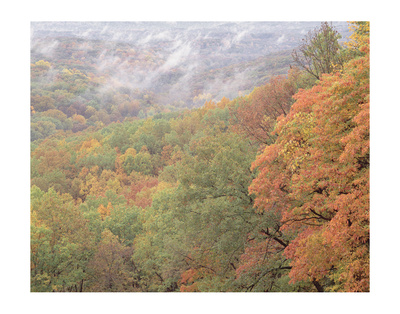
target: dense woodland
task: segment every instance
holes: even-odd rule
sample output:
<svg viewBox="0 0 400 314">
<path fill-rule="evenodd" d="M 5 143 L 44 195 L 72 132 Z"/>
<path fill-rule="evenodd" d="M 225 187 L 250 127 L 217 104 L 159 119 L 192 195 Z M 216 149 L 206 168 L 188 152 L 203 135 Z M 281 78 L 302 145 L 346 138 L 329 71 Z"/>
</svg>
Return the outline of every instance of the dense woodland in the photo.
<svg viewBox="0 0 400 314">
<path fill-rule="evenodd" d="M 293 54 L 275 52 L 272 63 L 261 64 L 286 70 L 282 75 L 267 76 L 259 66 L 256 71 L 252 90 L 230 99 L 228 95 L 219 99 L 203 93 L 205 78 L 221 71 L 229 78 L 229 65 L 192 77 L 188 98 L 161 105 L 162 100 L 169 101 L 171 96 L 151 90 L 137 89 L 111 81 L 116 65 L 102 68 L 95 60 L 109 58 L 105 42 L 92 40 L 86 50 L 74 49 L 77 40 L 59 39 L 58 49 L 51 59 L 35 54 L 31 64 L 31 292 L 38 292 L 290 292 L 366 292 L 370 290 L 369 273 L 369 22 L 353 22 L 348 24 L 352 34 L 348 42 L 339 42 L 340 36 L 327 22 L 309 32 Z M 162 63 L 155 51 L 137 51 L 124 42 L 112 53 L 114 62 L 127 73 L 133 68 L 145 75 L 153 67 Z M 173 70 L 157 80 L 173 81 Z M 242 70 L 252 62 L 243 60 Z"/>
</svg>

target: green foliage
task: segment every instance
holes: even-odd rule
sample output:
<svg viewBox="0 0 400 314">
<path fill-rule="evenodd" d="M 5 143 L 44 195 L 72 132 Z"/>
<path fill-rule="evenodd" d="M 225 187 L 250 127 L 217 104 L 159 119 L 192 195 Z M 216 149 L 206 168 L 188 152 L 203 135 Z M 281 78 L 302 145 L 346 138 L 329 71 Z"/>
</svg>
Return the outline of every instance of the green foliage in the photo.
<svg viewBox="0 0 400 314">
<path fill-rule="evenodd" d="M 296 64 L 317 79 L 320 79 L 323 73 L 330 73 L 335 69 L 340 69 L 343 65 L 345 61 L 343 53 L 344 49 L 339 43 L 341 36 L 333 27 L 326 22 L 323 22 L 319 28 L 309 32 L 303 40 L 298 50 L 293 51 L 292 56 Z"/>
<path fill-rule="evenodd" d="M 92 234 L 87 227 L 86 222 L 78 208 L 73 204 L 71 195 L 66 194 L 60 195 L 50 188 L 48 192 L 42 192 L 39 188 L 34 186 L 31 192 L 31 217 L 32 221 L 31 230 L 31 291 L 82 291 L 84 282 L 88 279 L 85 272 L 87 264 L 93 249 Z"/>
<path fill-rule="evenodd" d="M 39 122 L 35 122 L 31 123 L 31 141 L 35 141 L 40 139 L 44 139 L 48 137 L 56 132 L 56 124 L 50 121 L 37 121 Z"/>
<path fill-rule="evenodd" d="M 154 170 L 154 168 L 152 164 L 152 158 L 149 152 L 145 150 L 141 150 L 134 158 L 134 160 L 132 168 L 137 172 L 139 172 L 143 174 L 144 175 L 152 175 Z"/>
<path fill-rule="evenodd" d="M 144 232 L 137 240 L 142 246 L 135 251 L 134 260 L 140 261 L 144 265 L 151 265 L 151 269 L 147 270 L 153 278 L 154 283 L 151 289 L 167 289 L 164 282 L 166 275 L 173 274 L 175 282 L 179 279 L 179 275 L 190 267 L 206 273 L 197 281 L 203 291 L 230 290 L 223 283 L 235 279 L 235 268 L 238 264 L 239 256 L 243 253 L 247 233 L 255 226 L 250 222 L 254 213 L 251 208 L 252 198 L 247 192 L 247 188 L 251 181 L 252 175 L 249 169 L 251 161 L 256 153 L 241 137 L 234 134 L 219 134 L 219 136 L 209 136 L 198 139 L 195 144 L 191 143 L 191 153 L 184 158 L 175 168 L 179 184 L 178 188 L 163 190 L 154 196 L 152 208 L 151 217 L 145 219 Z M 148 248 L 148 241 L 154 244 L 151 252 L 144 253 Z M 218 288 L 212 283 L 219 282 Z"/>
<path fill-rule="evenodd" d="M 137 235 L 141 233 L 142 229 L 141 222 L 139 218 L 140 210 L 136 207 L 129 207 L 125 205 L 114 206 L 111 211 L 110 216 L 106 219 L 104 223 L 104 227 L 108 229 L 115 235 L 119 238 L 121 243 L 127 246 L 132 246 L 134 240 Z"/>
</svg>

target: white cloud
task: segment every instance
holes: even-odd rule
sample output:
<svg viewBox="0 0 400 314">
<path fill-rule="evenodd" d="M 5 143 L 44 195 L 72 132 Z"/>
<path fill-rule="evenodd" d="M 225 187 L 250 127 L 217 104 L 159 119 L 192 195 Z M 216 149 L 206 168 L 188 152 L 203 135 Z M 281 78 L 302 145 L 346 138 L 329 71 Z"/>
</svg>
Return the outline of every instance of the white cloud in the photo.
<svg viewBox="0 0 400 314">
<path fill-rule="evenodd" d="M 163 65 L 161 66 L 160 71 L 167 71 L 185 61 L 190 54 L 192 50 L 191 45 L 190 43 L 186 43 L 182 45 L 182 41 L 180 41 L 175 45 L 177 46 L 181 46 L 171 54 Z"/>
<path fill-rule="evenodd" d="M 284 34 L 282 35 L 278 38 L 277 43 L 279 44 L 285 41 L 285 35 Z"/>
</svg>

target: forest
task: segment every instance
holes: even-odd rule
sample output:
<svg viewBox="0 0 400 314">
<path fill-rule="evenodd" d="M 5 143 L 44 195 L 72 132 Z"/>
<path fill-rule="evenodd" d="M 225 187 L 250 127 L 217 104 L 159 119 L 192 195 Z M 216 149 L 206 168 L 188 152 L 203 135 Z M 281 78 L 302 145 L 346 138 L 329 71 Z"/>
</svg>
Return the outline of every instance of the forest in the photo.
<svg viewBox="0 0 400 314">
<path fill-rule="evenodd" d="M 272 35 L 254 34 L 250 37 L 237 37 L 225 48 L 235 55 L 254 47 L 248 58 L 230 60 L 222 50 L 217 57 L 210 53 L 226 35 L 209 36 L 190 43 L 178 40 L 179 45 L 171 46 L 166 32 L 160 33 L 155 45 L 134 46 L 133 42 L 99 37 L 82 39 L 58 32 L 56 36 L 45 32 L 31 43 L 30 244 L 30 292 L 370 292 L 370 116 L 369 112 L 370 82 L 370 27 L 368 22 L 349 22 L 347 40 L 328 22 L 311 25 L 305 34 L 298 32 L 282 50 L 265 43 Z M 164 51 L 173 51 L 171 58 L 165 56 Z M 191 53 L 199 50 L 204 59 Z M 278 42 L 290 37 L 278 36 Z"/>
</svg>

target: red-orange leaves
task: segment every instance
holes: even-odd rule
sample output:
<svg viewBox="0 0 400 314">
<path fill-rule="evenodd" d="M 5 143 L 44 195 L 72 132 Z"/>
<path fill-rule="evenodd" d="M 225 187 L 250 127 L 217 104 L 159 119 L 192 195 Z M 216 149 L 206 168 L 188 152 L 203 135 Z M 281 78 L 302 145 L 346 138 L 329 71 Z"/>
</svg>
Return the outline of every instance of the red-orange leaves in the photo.
<svg viewBox="0 0 400 314">
<path fill-rule="evenodd" d="M 300 79 L 300 72 L 295 68 L 291 69 L 287 78 L 280 76 L 271 78 L 270 82 L 263 86 L 256 88 L 248 97 L 238 98 L 238 107 L 233 112 L 236 119 L 235 129 L 240 132 L 246 134 L 246 136 L 260 144 L 267 144 L 274 140 L 271 134 L 274 127 L 276 119 L 282 115 L 286 115 L 294 101 L 291 97 L 296 93 Z"/>
<path fill-rule="evenodd" d="M 262 154 L 258 156 L 252 166 L 253 170 L 256 166 L 259 170 L 259 175 L 253 181 L 249 188 L 249 193 L 257 195 L 254 203 L 257 208 L 261 210 L 284 210 L 289 205 L 287 196 L 289 192 L 288 187 L 289 182 L 286 170 L 286 166 L 282 161 L 282 159 L 279 153 L 282 149 L 281 145 L 277 144 L 272 144 L 274 145 L 267 146 Z"/>
<path fill-rule="evenodd" d="M 181 281 L 180 291 L 183 292 L 198 292 L 196 280 L 198 276 L 198 271 L 195 270 L 191 268 L 190 269 L 182 273 L 181 277 Z"/>
<path fill-rule="evenodd" d="M 318 281 L 324 279 L 325 276 L 329 275 L 330 269 L 332 268 L 334 259 L 333 251 L 330 245 L 321 232 L 321 227 L 315 227 L 311 226 L 304 231 L 289 245 L 285 251 L 286 256 L 292 260 L 292 269 L 290 273 L 291 278 L 291 284 L 299 280 L 305 280 Z"/>
<path fill-rule="evenodd" d="M 309 279 L 319 291 L 328 289 L 336 291 L 369 291 L 369 56 L 368 49 L 364 49 L 366 54 L 351 61 L 345 65 L 340 73 L 324 75 L 316 86 L 309 90 L 302 90 L 294 96 L 296 100 L 287 116 L 279 118 L 275 131 L 278 136 L 274 144 L 266 147 L 253 164 L 253 168 L 258 168 L 259 174 L 248 190 L 256 195 L 255 206 L 262 211 L 280 211 L 282 215 L 282 230 L 297 232 L 297 236 L 285 250 L 286 256 L 292 260 L 290 275 L 292 282 Z"/>
</svg>

